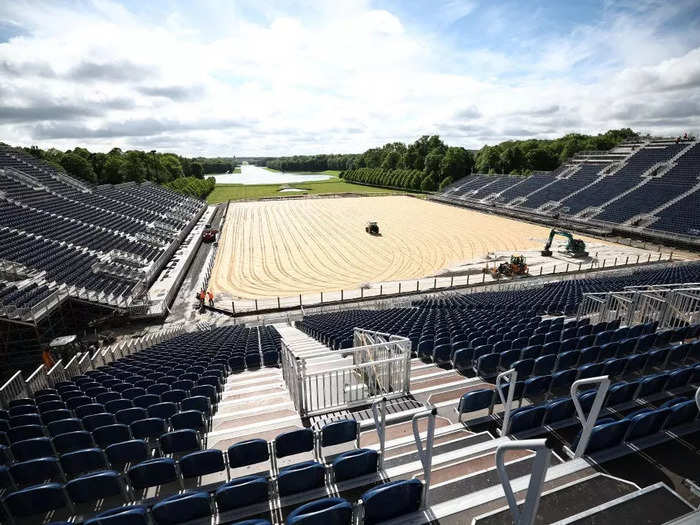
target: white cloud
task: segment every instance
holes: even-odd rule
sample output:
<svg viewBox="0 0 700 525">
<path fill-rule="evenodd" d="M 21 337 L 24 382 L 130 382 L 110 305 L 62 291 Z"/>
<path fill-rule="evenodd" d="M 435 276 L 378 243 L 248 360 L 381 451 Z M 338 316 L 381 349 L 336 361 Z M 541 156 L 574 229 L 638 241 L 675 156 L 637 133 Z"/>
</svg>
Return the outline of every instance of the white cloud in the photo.
<svg viewBox="0 0 700 525">
<path fill-rule="evenodd" d="M 697 109 L 700 48 L 682 47 L 682 35 L 666 39 L 668 52 L 651 42 L 642 61 L 630 49 L 654 33 L 661 23 L 639 29 L 629 16 L 605 19 L 605 24 L 576 26 L 568 37 L 543 38 L 537 52 L 530 57 L 516 50 L 509 54 L 484 46 L 462 49 L 422 32 L 392 9 L 380 9 L 366 1 L 330 2 L 308 0 L 300 4 L 206 2 L 196 16 L 179 8 L 136 15 L 117 3 L 102 0 L 73 7 L 60 3 L 13 2 L 0 6 L 0 18 L 23 29 L 22 34 L 0 44 L 0 138 L 8 143 L 66 147 L 82 144 L 101 151 L 117 147 L 159 147 L 185 154 L 240 155 L 360 151 L 387 141 L 412 140 L 425 133 L 442 133 L 449 142 L 471 147 L 512 137 L 544 137 L 572 131 L 598 132 L 613 126 L 639 125 L 653 132 L 675 132 L 679 114 Z M 475 3 L 447 1 L 438 10 L 449 23 L 474 14 Z M 572 63 L 596 61 L 601 54 L 609 57 L 582 76 L 572 70 Z M 652 11 L 667 21 L 672 11 Z M 688 102 L 684 107 L 675 103 L 679 96 Z"/>
</svg>

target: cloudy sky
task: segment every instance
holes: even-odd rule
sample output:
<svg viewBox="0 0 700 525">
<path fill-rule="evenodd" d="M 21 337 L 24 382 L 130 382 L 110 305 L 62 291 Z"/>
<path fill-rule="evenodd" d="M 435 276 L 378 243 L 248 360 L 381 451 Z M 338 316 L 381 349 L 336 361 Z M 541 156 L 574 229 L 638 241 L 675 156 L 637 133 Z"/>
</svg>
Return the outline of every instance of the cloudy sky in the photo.
<svg viewBox="0 0 700 525">
<path fill-rule="evenodd" d="M 80 145 L 105 152 L 115 146 L 172 151 L 187 155 L 276 155 L 302 153 L 357 152 L 392 140 L 411 141 L 423 134 L 439 133 L 449 143 L 473 148 L 511 138 L 553 137 L 570 131 L 593 132 L 625 126 L 663 136 L 700 131 L 700 2 L 696 0 L 549 1 L 405 0 L 268 0 L 128 1 L 82 0 L 55 2 L 13 0 L 0 2 L 0 141 L 21 145 L 55 146 L 63 149 Z"/>
</svg>

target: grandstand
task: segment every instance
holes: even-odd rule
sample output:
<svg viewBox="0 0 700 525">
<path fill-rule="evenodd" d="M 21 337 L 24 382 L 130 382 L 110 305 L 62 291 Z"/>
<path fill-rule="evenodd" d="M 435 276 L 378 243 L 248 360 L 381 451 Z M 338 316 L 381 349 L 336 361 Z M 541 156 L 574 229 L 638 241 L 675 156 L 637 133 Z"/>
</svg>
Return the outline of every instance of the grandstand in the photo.
<svg viewBox="0 0 700 525">
<path fill-rule="evenodd" d="M 87 320 L 111 310 L 130 314 L 146 312 L 149 306 L 148 288 L 207 208 L 204 203 L 150 183 L 90 186 L 41 161 L 12 148 L 0 144 L 0 213 L 3 219 L 0 229 L 0 325 L 3 335 L 0 350 L 0 369 L 31 367 L 36 363 L 40 346 L 59 331 L 69 329 L 78 310 L 88 317 L 80 317 L 83 332 Z M 67 300 L 82 306 L 64 306 Z"/>
<path fill-rule="evenodd" d="M 363 199 L 386 207 L 382 231 L 371 251 L 359 216 L 355 233 L 331 240 L 359 259 L 342 256 L 347 268 L 332 263 L 320 224 L 302 222 L 302 211 L 326 224 L 338 210 L 359 209 L 352 199 L 230 205 L 215 209 L 152 184 L 90 186 L 13 149 L 0 148 L 0 308 L 7 379 L 0 387 L 0 522 L 14 523 L 246 525 L 369 524 L 646 523 L 650 525 L 698 523 L 700 511 L 700 263 L 691 255 L 618 252 L 618 245 L 598 245 L 614 261 L 610 269 L 596 252 L 585 261 L 567 259 L 528 278 L 488 282 L 483 271 L 457 288 L 452 286 L 412 287 L 409 295 L 356 297 L 309 309 L 278 306 L 274 314 L 251 316 L 214 307 L 194 312 L 190 297 L 180 294 L 160 327 L 126 329 L 111 345 L 83 349 L 54 365 L 40 364 L 37 354 L 51 338 L 82 330 L 94 318 L 116 312 L 129 318 L 148 317 L 155 287 L 165 303 L 159 325 L 182 281 L 185 294 L 207 284 L 216 260 L 253 261 L 262 271 L 230 273 L 243 284 L 280 296 L 281 284 L 253 254 L 250 237 L 264 237 L 248 210 L 286 210 L 306 239 L 324 254 L 305 260 L 300 247 L 285 250 L 291 264 L 281 264 L 290 291 L 297 294 L 343 272 L 349 281 L 359 280 L 365 265 L 381 267 L 387 259 L 401 266 L 397 253 L 436 253 L 441 244 L 465 245 L 478 238 L 477 249 L 491 250 L 503 230 L 523 248 L 540 245 L 540 225 L 518 230 L 516 221 L 406 197 Z M 553 172 L 526 176 L 470 175 L 447 188 L 434 200 L 550 221 L 560 217 L 591 228 L 670 234 L 687 246 L 696 237 L 697 142 L 650 140 L 626 143 L 610 152 L 584 152 Z M 200 232 L 213 217 L 214 228 L 238 231 L 236 249 L 199 247 Z M 440 216 L 424 235 L 405 216 L 420 209 Z M 465 229 L 467 215 L 480 237 L 452 235 L 447 225 Z M 273 228 L 288 241 L 292 228 Z M 401 238 L 398 223 L 413 229 Z M 347 223 L 336 222 L 336 238 Z M 275 238 L 263 240 L 277 250 Z"/>
<path fill-rule="evenodd" d="M 608 152 L 581 152 L 553 172 L 535 174 L 522 178 L 506 175 L 471 175 L 456 181 L 435 198 L 444 201 L 477 208 L 487 208 L 506 214 L 513 212 L 532 219 L 548 221 L 553 218 L 583 228 L 604 228 L 624 235 L 635 234 L 659 240 L 682 240 L 696 245 L 700 231 L 696 212 L 698 191 L 700 187 L 700 146 L 696 140 L 650 139 L 626 142 Z"/>
<path fill-rule="evenodd" d="M 0 453 L 4 519 L 20 523 L 70 519 L 72 523 L 289 523 L 606 523 L 616 520 L 654 524 L 698 522 L 700 495 L 695 490 L 700 464 L 700 420 L 698 416 L 700 377 L 700 263 L 675 263 L 501 291 L 429 295 L 406 306 L 383 309 L 348 310 L 304 316 L 299 322 L 248 327 L 238 324 L 185 332 L 182 326 L 78 358 L 49 371 L 43 365 L 26 381 L 20 372 L 0 390 Z"/>
</svg>

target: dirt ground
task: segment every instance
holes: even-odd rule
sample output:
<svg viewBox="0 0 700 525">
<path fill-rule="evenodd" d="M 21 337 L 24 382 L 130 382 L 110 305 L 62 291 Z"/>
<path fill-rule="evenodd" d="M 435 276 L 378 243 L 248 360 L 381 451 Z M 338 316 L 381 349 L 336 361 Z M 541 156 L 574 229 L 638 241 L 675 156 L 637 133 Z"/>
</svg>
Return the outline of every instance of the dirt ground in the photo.
<svg viewBox="0 0 700 525">
<path fill-rule="evenodd" d="M 549 232 L 547 228 L 502 217 L 403 196 L 366 198 L 339 198 L 257 202 L 231 204 L 221 236 L 209 287 L 218 295 L 234 298 L 261 298 L 358 288 L 364 284 L 424 277 L 465 262 L 483 258 L 488 252 L 515 252 L 541 249 Z M 364 229 L 367 220 L 378 221 L 381 236 L 369 236 Z M 581 237 L 591 246 L 607 246 L 603 241 Z"/>
</svg>

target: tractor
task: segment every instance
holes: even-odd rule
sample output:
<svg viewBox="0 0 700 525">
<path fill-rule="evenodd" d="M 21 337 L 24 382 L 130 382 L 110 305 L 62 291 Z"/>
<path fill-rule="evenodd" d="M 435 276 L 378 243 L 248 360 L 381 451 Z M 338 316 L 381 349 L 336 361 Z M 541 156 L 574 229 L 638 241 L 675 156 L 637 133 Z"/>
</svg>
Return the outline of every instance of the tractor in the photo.
<svg viewBox="0 0 700 525">
<path fill-rule="evenodd" d="M 565 250 L 568 255 L 576 258 L 587 257 L 588 255 L 585 242 L 581 239 L 575 239 L 570 232 L 552 229 L 550 232 L 547 243 L 541 253 L 542 256 L 551 257 L 553 253 L 551 249 L 552 242 L 555 235 L 565 236 L 568 240 Z"/>
<path fill-rule="evenodd" d="M 371 235 L 379 235 L 379 228 L 377 224 L 377 222 L 372 221 L 368 221 L 365 227 L 366 234 L 367 233 Z"/>
<path fill-rule="evenodd" d="M 207 243 L 211 243 L 215 241 L 218 230 L 212 228 L 208 228 L 202 231 L 202 242 Z"/>
<path fill-rule="evenodd" d="M 497 267 L 483 269 L 483 273 L 489 273 L 495 279 L 499 279 L 502 277 L 509 277 L 519 275 L 528 275 L 529 272 L 525 256 L 519 255 L 512 255 L 509 262 L 503 262 Z"/>
</svg>

